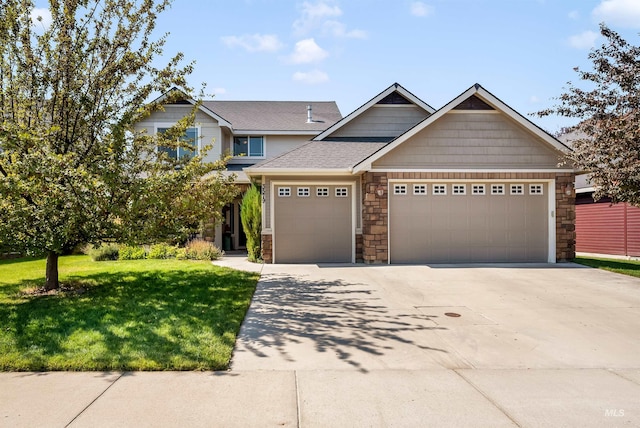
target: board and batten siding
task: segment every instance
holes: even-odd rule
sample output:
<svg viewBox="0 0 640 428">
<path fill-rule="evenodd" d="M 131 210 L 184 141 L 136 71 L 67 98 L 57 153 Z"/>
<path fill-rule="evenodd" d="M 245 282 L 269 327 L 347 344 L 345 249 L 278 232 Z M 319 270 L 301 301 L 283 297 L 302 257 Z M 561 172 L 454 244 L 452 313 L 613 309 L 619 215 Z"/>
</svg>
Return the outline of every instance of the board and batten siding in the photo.
<svg viewBox="0 0 640 428">
<path fill-rule="evenodd" d="M 403 169 L 420 168 L 440 169 L 463 168 L 520 168 L 524 169 L 539 168 L 557 168 L 560 161 L 558 154 L 544 142 L 526 131 L 506 116 L 496 112 L 484 113 L 473 112 L 463 113 L 454 112 L 446 114 L 381 158 L 373 163 L 373 168 L 399 168 Z"/>
<path fill-rule="evenodd" d="M 413 105 L 376 105 L 363 113 L 331 134 L 328 138 L 353 137 L 397 137 L 429 116 L 429 113 L 417 106 Z"/>
<path fill-rule="evenodd" d="M 222 134 L 221 129 L 217 121 L 208 115 L 198 110 L 195 119 L 194 126 L 200 128 L 200 139 L 199 146 L 213 145 L 204 160 L 208 162 L 214 162 L 220 159 L 222 147 Z M 192 107 L 189 105 L 167 105 L 164 111 L 157 111 L 153 113 L 147 118 L 136 125 L 135 130 L 141 130 L 146 129 L 149 136 L 154 133 L 157 126 L 161 127 L 175 123 L 190 113 Z"/>
</svg>

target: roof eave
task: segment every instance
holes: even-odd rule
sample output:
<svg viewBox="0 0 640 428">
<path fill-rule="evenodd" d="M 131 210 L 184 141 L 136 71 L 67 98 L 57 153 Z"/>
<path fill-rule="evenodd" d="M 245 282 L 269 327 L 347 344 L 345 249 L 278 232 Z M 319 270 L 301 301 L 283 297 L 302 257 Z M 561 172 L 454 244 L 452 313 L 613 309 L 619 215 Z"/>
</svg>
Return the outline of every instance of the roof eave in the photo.
<svg viewBox="0 0 640 428">
<path fill-rule="evenodd" d="M 266 175 L 291 176 L 301 175 L 312 176 L 328 176 L 351 175 L 353 171 L 352 168 L 249 168 L 251 167 L 242 169 L 249 177 L 256 177 Z"/>
</svg>

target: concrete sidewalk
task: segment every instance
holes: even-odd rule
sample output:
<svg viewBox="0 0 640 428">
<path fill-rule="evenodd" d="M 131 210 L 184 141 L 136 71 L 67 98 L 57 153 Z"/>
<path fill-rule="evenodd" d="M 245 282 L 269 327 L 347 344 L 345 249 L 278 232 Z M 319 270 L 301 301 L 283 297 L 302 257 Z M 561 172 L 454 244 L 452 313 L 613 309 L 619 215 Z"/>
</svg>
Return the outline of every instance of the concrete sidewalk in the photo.
<svg viewBox="0 0 640 428">
<path fill-rule="evenodd" d="M 255 265 L 240 256 L 227 256 L 215 264 L 262 273 L 261 280 L 239 336 L 229 372 L 39 373 L 0 373 L 0 426 L 94 427 L 109 426 L 156 427 L 199 426 L 244 427 L 261 426 L 331 427 L 438 426 L 594 426 L 640 426 L 640 280 L 572 265 L 477 266 L 469 267 L 451 266 Z"/>
</svg>

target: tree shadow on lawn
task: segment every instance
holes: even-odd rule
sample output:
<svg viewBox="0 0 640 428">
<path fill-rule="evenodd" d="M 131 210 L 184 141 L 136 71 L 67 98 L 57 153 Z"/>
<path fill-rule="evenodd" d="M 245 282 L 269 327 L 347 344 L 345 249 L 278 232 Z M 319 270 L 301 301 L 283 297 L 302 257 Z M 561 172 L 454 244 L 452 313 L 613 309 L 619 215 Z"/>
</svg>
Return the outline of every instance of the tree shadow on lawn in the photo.
<svg viewBox="0 0 640 428">
<path fill-rule="evenodd" d="M 0 334 L 0 353 L 11 353 L 16 356 L 13 362 L 6 360 L 0 364 L 0 370 L 216 370 L 227 368 L 235 338 L 250 302 L 256 283 L 254 274 L 226 269 L 206 270 L 192 270 L 101 273 L 64 278 L 66 283 L 89 285 L 83 294 L 31 297 L 24 297 L 0 305 L 0 319 L 4 320 Z M 32 285 L 32 281 L 25 281 L 24 286 Z"/>
<path fill-rule="evenodd" d="M 410 338 L 421 332 L 447 329 L 431 323 L 429 316 L 407 310 L 392 310 L 383 304 L 380 298 L 375 296 L 375 291 L 363 284 L 356 284 L 343 281 L 310 281 L 300 277 L 273 274 L 262 276 L 254 295 L 252 306 L 243 324 L 239 339 L 245 349 L 260 357 L 267 357 L 261 348 L 275 348 L 286 361 L 295 362 L 287 350 L 288 345 L 301 343 L 305 339 L 311 340 L 316 351 L 321 353 L 332 352 L 347 363 L 363 372 L 367 371 L 354 353 L 363 351 L 374 356 L 381 356 L 393 351 L 400 344 L 411 345 L 421 349 L 447 354 L 447 350 L 423 345 Z"/>
</svg>

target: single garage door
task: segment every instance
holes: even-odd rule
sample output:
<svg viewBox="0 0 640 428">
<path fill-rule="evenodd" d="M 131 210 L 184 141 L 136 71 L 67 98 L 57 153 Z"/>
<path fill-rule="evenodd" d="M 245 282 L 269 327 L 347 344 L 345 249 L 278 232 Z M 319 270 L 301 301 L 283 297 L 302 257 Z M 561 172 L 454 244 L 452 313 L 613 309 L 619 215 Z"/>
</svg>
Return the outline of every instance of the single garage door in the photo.
<svg viewBox="0 0 640 428">
<path fill-rule="evenodd" d="M 274 185 L 274 238 L 273 243 L 274 263 L 291 263 L 352 262 L 354 232 L 352 228 L 352 187 L 335 185 L 304 186 L 290 185 Z"/>
<path fill-rule="evenodd" d="M 491 262 L 548 262 L 548 234 L 549 220 L 547 183 L 483 183 L 471 182 L 455 183 L 395 182 L 390 184 L 389 198 L 389 219 L 390 259 L 392 263 L 468 263 Z"/>
</svg>

